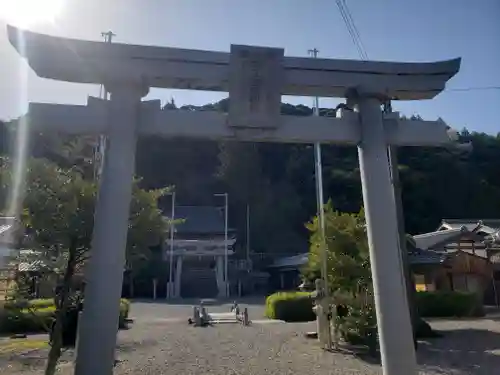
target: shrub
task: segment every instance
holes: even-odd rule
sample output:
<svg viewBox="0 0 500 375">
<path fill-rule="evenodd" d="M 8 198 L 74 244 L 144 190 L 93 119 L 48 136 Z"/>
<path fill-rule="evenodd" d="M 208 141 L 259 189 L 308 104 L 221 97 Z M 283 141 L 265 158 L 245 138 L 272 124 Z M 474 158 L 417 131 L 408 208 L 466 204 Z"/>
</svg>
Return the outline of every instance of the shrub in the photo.
<svg viewBox="0 0 500 375">
<path fill-rule="evenodd" d="M 46 298 L 48 299 L 37 299 L 29 300 L 28 302 L 29 306 L 39 309 L 41 308 L 52 307 L 54 306 L 54 300 L 50 298 Z"/>
<path fill-rule="evenodd" d="M 121 329 L 127 328 L 127 320 L 129 316 L 130 308 L 130 301 L 126 299 L 121 299 L 120 304 L 119 326 L 120 330 Z"/>
<path fill-rule="evenodd" d="M 363 345 L 368 347 L 370 354 L 375 354 L 378 346 L 378 337 L 376 315 L 374 306 L 370 305 L 361 305 L 352 300 L 350 305 L 346 305 L 346 314 L 342 317 L 338 317 L 339 329 L 343 339 L 348 343 L 355 345 Z"/>
<path fill-rule="evenodd" d="M 52 299 L 40 299 L 28 301 L 18 301 L 14 302 L 8 301 L 3 304 L 0 308 L 0 333 L 31 333 L 46 332 L 46 328 L 50 328 L 53 322 L 56 309 Z M 130 307 L 130 301 L 121 298 L 120 305 L 119 328 L 126 328 L 126 321 L 129 315 Z"/>
<path fill-rule="evenodd" d="M 281 292 L 275 293 L 267 297 L 266 302 L 266 317 L 273 319 L 277 319 L 289 322 L 306 322 L 315 320 L 316 316 L 313 310 L 313 300 L 311 297 L 311 293 L 305 292 L 298 292 L 295 291 L 291 292 Z"/>
<path fill-rule="evenodd" d="M 416 293 L 416 303 L 420 316 L 425 317 L 473 317 L 484 316 L 484 309 L 479 295 L 475 293 L 465 292 L 458 292 L 438 291 L 436 292 L 420 292 Z"/>
<path fill-rule="evenodd" d="M 122 298 L 120 301 L 120 308 L 123 309 L 127 316 L 130 310 L 130 301 Z"/>
<path fill-rule="evenodd" d="M 52 311 L 37 312 L 34 314 L 30 312 L 25 312 L 9 310 L 3 310 L 0 314 L 0 333 L 7 333 L 19 334 L 24 333 L 35 333 L 46 332 L 46 328 L 51 327 L 54 317 L 54 312 Z"/>
</svg>

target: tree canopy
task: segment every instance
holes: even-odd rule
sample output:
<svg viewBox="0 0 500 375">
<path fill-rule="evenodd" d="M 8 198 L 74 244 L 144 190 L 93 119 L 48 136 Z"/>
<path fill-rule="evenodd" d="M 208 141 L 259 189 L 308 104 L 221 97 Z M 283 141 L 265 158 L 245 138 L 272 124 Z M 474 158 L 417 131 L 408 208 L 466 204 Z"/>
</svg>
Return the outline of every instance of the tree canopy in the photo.
<svg viewBox="0 0 500 375">
<path fill-rule="evenodd" d="M 30 245 L 41 251 L 51 258 L 57 259 L 61 257 L 66 258 L 68 249 L 72 249 L 78 253 L 78 260 L 82 261 L 87 257 L 91 244 L 94 215 L 94 208 L 97 191 L 96 184 L 91 180 L 84 178 L 77 168 L 65 169 L 45 159 L 30 159 L 27 163 L 25 174 L 25 191 L 22 205 L 23 213 L 22 218 L 32 240 Z M 143 259 L 147 259 L 151 246 L 156 246 L 167 229 L 167 225 L 157 205 L 159 197 L 165 193 L 166 189 L 160 189 L 147 191 L 139 187 L 139 181 L 135 180 L 133 188 L 127 246 L 127 262 L 135 263 Z M 15 170 L 8 159 L 4 159 L 0 169 L 0 202 L 5 203 L 9 192 L 12 188 Z"/>
<path fill-rule="evenodd" d="M 371 273 L 364 215 L 363 210 L 356 214 L 342 213 L 335 210 L 329 201 L 324 209 L 325 213 L 325 238 L 327 254 L 328 285 L 332 292 L 346 293 L 351 295 L 361 290 L 371 290 Z M 309 261 L 303 272 L 307 279 L 314 280 L 321 277 L 321 254 L 323 246 L 318 217 L 316 216 L 306 227 L 311 231 Z"/>
</svg>

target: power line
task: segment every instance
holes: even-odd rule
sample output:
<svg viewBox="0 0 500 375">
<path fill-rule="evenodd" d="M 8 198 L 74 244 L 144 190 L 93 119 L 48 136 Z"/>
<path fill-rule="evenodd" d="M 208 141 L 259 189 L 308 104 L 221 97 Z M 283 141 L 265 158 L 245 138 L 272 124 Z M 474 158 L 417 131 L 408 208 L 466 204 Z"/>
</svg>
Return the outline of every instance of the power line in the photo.
<svg viewBox="0 0 500 375">
<path fill-rule="evenodd" d="M 336 0 L 336 4 L 338 8 L 344 22 L 346 26 L 348 32 L 358 52 L 358 53 L 362 60 L 368 60 L 368 54 L 367 54 L 361 39 L 360 33 L 358 29 L 355 24 L 354 20 L 345 0 Z"/>
<path fill-rule="evenodd" d="M 354 20 L 351 12 L 346 2 L 346 0 L 342 0 L 342 4 L 346 15 L 348 20 L 351 25 L 352 29 L 353 30 L 359 45 L 363 59 L 367 60 L 368 59 L 368 55 L 365 48 L 358 29 Z"/>
<path fill-rule="evenodd" d="M 368 54 L 364 46 L 359 30 L 356 25 L 354 19 L 350 10 L 345 0 L 336 0 L 336 3 L 342 18 L 346 26 L 348 32 L 357 50 L 359 55 L 362 60 L 368 60 Z M 443 90 L 444 93 L 449 92 L 460 92 L 483 91 L 500 90 L 500 86 L 479 86 L 477 87 L 447 88 Z"/>
</svg>

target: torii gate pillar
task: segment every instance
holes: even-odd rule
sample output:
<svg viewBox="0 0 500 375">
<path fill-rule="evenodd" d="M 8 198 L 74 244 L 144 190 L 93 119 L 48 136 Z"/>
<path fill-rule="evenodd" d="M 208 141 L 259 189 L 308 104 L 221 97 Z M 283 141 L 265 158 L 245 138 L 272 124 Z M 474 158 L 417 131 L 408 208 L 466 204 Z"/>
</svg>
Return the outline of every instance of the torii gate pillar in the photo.
<svg viewBox="0 0 500 375">
<path fill-rule="evenodd" d="M 387 145 L 380 100 L 367 93 L 361 93 L 357 100 L 360 118 L 361 141 L 358 147 L 359 162 L 361 175 L 363 199 L 365 212 L 375 302 L 382 360 L 384 374 L 416 374 L 416 360 L 411 323 L 406 294 L 406 286 L 403 276 L 403 270 L 400 261 L 397 227 L 397 219 L 390 174 L 390 168 L 387 153 Z"/>
<path fill-rule="evenodd" d="M 75 374 L 111 374 L 114 365 L 116 341 L 119 321 L 119 304 L 114 303 L 121 298 L 124 266 L 125 262 L 129 212 L 135 163 L 138 124 L 141 99 L 147 92 L 141 85 L 124 84 L 107 88 L 111 93 L 108 116 L 108 144 L 96 203 L 91 255 L 86 275 L 88 282 L 85 293 L 85 305 L 79 328 L 79 341 Z"/>
</svg>

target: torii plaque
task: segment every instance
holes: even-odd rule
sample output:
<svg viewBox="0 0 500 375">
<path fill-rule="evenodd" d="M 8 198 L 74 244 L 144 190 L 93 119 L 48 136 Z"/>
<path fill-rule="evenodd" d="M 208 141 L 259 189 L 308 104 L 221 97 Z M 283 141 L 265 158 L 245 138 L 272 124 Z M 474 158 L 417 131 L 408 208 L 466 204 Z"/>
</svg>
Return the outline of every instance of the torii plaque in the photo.
<svg viewBox="0 0 500 375">
<path fill-rule="evenodd" d="M 76 369 L 78 375 L 112 375 L 127 232 L 127 223 L 137 137 L 138 133 L 220 140 L 236 140 L 260 142 L 333 143 L 357 145 L 358 149 L 372 270 L 384 375 L 416 374 L 416 362 L 399 253 L 396 214 L 387 156 L 387 145 L 420 146 L 445 145 L 451 142 L 446 124 L 439 122 L 401 119 L 394 115 L 386 116 L 381 112 L 381 104 L 387 100 L 414 100 L 431 99 L 443 90 L 447 81 L 459 71 L 460 59 L 433 63 L 400 63 L 283 57 L 283 50 L 258 47 L 233 46 L 230 53 L 102 43 L 52 37 L 8 27 L 9 40 L 38 76 L 77 83 L 104 84 L 111 95 L 109 103 L 90 98 L 87 106 L 77 106 L 31 103 L 28 112 L 30 127 L 78 134 L 107 133 L 109 143 L 99 189 L 87 290 Z M 157 87 L 230 92 L 230 114 L 161 109 L 159 103 L 141 102 L 150 87 Z M 281 95 L 345 97 L 360 110 L 338 118 L 279 116 L 279 103 Z"/>
</svg>

